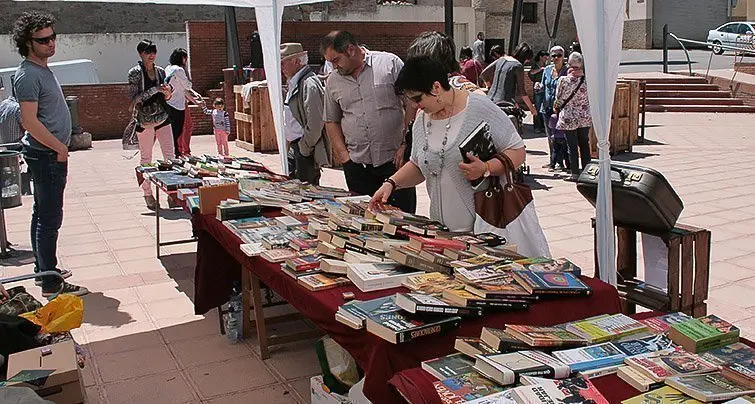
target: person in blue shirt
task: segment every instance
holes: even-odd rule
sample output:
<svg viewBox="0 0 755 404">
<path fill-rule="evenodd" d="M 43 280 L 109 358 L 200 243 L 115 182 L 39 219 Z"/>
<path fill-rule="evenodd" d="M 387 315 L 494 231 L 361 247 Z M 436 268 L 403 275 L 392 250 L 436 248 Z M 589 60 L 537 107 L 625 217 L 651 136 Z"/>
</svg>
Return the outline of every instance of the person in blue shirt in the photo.
<svg viewBox="0 0 755 404">
<path fill-rule="evenodd" d="M 540 107 L 540 114 L 543 114 L 545 122 L 549 122 L 552 114 L 556 95 L 556 90 L 559 78 L 566 75 L 568 70 L 568 66 L 564 59 L 565 53 L 564 48 L 560 46 L 555 46 L 550 49 L 552 63 L 545 67 L 542 77 L 541 86 L 544 92 L 544 96 L 543 101 Z M 551 171 L 555 170 L 556 160 L 557 155 L 554 151 L 553 133 L 549 125 L 545 125 L 546 134 L 548 138 L 550 153 L 550 162 L 542 168 L 547 168 Z"/>
</svg>

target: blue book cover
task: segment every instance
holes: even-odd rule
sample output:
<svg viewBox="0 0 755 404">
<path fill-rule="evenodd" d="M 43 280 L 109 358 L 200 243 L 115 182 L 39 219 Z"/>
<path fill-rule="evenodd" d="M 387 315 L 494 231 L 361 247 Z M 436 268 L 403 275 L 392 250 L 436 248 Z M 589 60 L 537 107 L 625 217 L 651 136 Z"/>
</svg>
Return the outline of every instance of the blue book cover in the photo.
<svg viewBox="0 0 755 404">
<path fill-rule="evenodd" d="M 626 355 L 613 344 L 609 342 L 595 345 L 553 352 L 554 357 L 570 367 L 572 372 L 577 372 L 615 365 L 622 363 Z"/>
<path fill-rule="evenodd" d="M 664 334 L 660 334 L 642 338 L 629 340 L 617 341 L 612 343 L 621 351 L 629 357 L 639 355 L 655 352 L 666 349 L 673 348 L 673 342 Z"/>
<path fill-rule="evenodd" d="M 583 296 L 591 294 L 591 288 L 581 281 L 578 276 L 568 272 L 540 272 L 525 270 L 512 270 L 514 276 L 530 293 L 537 294 L 581 295 Z"/>
</svg>

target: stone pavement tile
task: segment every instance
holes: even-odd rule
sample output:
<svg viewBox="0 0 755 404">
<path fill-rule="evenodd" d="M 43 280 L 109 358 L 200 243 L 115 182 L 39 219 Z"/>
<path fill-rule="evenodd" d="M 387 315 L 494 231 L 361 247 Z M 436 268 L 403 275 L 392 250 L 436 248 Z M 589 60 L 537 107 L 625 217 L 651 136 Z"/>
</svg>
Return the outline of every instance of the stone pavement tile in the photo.
<svg viewBox="0 0 755 404">
<path fill-rule="evenodd" d="M 198 399 L 180 371 L 171 371 L 164 373 L 141 377 L 104 385 L 104 389 L 109 403 L 114 404 L 152 403 L 171 404 L 181 404 L 189 402 L 194 402 Z"/>
<path fill-rule="evenodd" d="M 102 387 L 98 386 L 87 386 L 85 389 L 86 398 L 85 402 L 88 404 L 107 404 L 108 402 L 106 398 Z"/>
<path fill-rule="evenodd" d="M 255 390 L 231 394 L 206 401 L 209 404 L 247 404 L 254 403 L 277 404 L 291 404 L 299 402 L 290 387 L 285 384 L 278 384 Z M 310 396 L 306 395 L 306 401 L 300 401 L 304 403 L 309 403 Z"/>
<path fill-rule="evenodd" d="M 713 203 L 704 203 L 686 204 L 682 213 L 686 215 L 695 216 L 710 213 L 719 212 L 723 210 L 723 208 Z"/>
<path fill-rule="evenodd" d="M 230 344 L 225 336 L 218 335 L 210 337 L 203 337 L 180 341 L 169 344 L 171 350 L 183 368 L 230 360 L 242 357 L 253 357 L 251 349 L 245 343 Z"/>
<path fill-rule="evenodd" d="M 137 274 L 142 278 L 143 285 L 150 285 L 159 283 L 163 283 L 171 281 L 173 279 L 163 270 L 158 271 L 141 273 Z M 193 287 L 191 295 L 186 292 L 187 296 L 193 296 Z M 185 292 L 183 289 L 179 288 L 180 290 Z"/>
<path fill-rule="evenodd" d="M 91 234 L 95 234 L 99 231 L 98 227 L 93 224 L 81 224 L 79 225 L 65 226 L 61 228 L 60 233 L 60 237 L 65 237 L 74 235 Z M 28 222 L 25 224 L 28 225 Z"/>
<path fill-rule="evenodd" d="M 177 284 L 171 280 L 171 281 L 149 285 L 138 286 L 135 289 L 140 302 L 144 303 L 181 298 L 184 296 L 181 292 L 177 290 Z"/>
<path fill-rule="evenodd" d="M 66 257 L 59 257 L 59 260 L 66 269 L 74 269 L 80 267 L 85 267 L 99 265 L 112 264 L 116 262 L 110 252 L 101 252 L 99 253 L 93 253 L 85 255 L 81 255 Z"/>
<path fill-rule="evenodd" d="M 721 196 L 717 201 L 723 208 L 728 209 L 734 209 L 749 206 L 752 204 L 752 198 L 749 196 L 739 196 L 732 198 L 728 198 Z"/>
<path fill-rule="evenodd" d="M 723 249 L 736 249 L 751 252 L 755 252 L 755 243 L 748 239 L 743 237 L 738 237 L 740 238 L 736 238 L 724 241 L 721 241 L 716 244 L 716 248 Z M 752 230 L 755 231 L 755 229 Z"/>
<path fill-rule="evenodd" d="M 72 270 L 73 276 L 69 279 L 73 283 L 83 280 L 106 278 L 110 277 L 123 275 L 121 268 L 116 264 L 104 264 L 106 265 L 101 265 L 85 267 L 80 267 Z"/>
<path fill-rule="evenodd" d="M 265 362 L 274 369 L 286 380 L 296 379 L 308 376 L 313 376 L 321 373 L 321 369 L 319 365 L 312 340 L 276 346 L 270 348 L 271 353 L 270 358 Z"/>
<path fill-rule="evenodd" d="M 572 253 L 591 252 L 594 250 L 594 246 L 592 236 L 584 236 L 582 237 L 577 237 L 569 239 L 551 242 L 549 244 L 552 250 L 563 250 L 568 251 Z"/>
<path fill-rule="evenodd" d="M 61 245 L 58 249 L 58 255 L 63 257 L 70 256 L 87 255 L 95 253 L 102 253 L 108 251 L 108 245 L 103 241 L 99 241 L 93 240 L 91 241 L 82 243 L 66 245 Z"/>
<path fill-rule="evenodd" d="M 145 228 L 131 228 L 133 229 L 111 230 L 102 232 L 102 236 L 110 245 L 117 244 L 116 240 L 126 239 L 133 238 L 140 238 L 151 239 L 152 246 L 154 244 L 154 240 L 150 234 Z"/>
<path fill-rule="evenodd" d="M 752 293 L 752 288 L 735 283 L 730 285 L 710 291 L 709 296 L 723 303 L 742 308 L 749 308 L 755 306 L 755 294 Z"/>
<path fill-rule="evenodd" d="M 177 369 L 177 364 L 172 356 L 165 346 L 161 345 L 144 348 L 139 348 L 126 352 L 103 355 L 98 355 L 96 360 L 100 369 L 101 376 L 104 383 L 115 382 L 132 378 L 170 371 Z"/>
<path fill-rule="evenodd" d="M 574 237 L 574 235 L 569 233 L 564 232 L 559 228 L 550 228 L 548 229 L 544 229 L 544 232 L 549 243 L 551 242 L 565 240 Z"/>
<path fill-rule="evenodd" d="M 564 217 L 563 215 L 556 215 L 552 216 L 538 216 L 539 222 L 543 229 L 554 228 L 559 228 L 565 226 L 573 225 L 575 223 L 574 221 Z"/>
<path fill-rule="evenodd" d="M 272 324 L 267 326 L 268 335 L 289 335 L 299 332 L 308 331 L 314 329 L 313 325 L 307 321 L 301 319 L 282 323 Z M 296 313 L 294 308 L 283 306 L 278 306 L 274 307 L 268 308 L 265 311 L 265 317 L 269 318 L 273 316 L 291 313 Z M 255 330 L 253 330 L 251 335 L 245 337 L 244 341 L 256 354 L 260 354 L 259 343 Z M 269 309 L 283 308 L 287 310 L 275 311 Z M 272 349 L 278 349 L 277 347 L 273 347 Z"/>
<path fill-rule="evenodd" d="M 237 358 L 226 361 L 207 364 L 185 369 L 187 375 L 197 388 L 201 398 L 205 399 L 237 392 L 243 389 L 258 388 L 271 385 L 276 383 L 276 379 L 267 369 L 261 360 L 252 356 Z"/>
<path fill-rule="evenodd" d="M 736 324 L 740 329 L 740 336 L 747 338 L 751 340 L 755 335 L 755 317 L 750 317 L 750 318 L 743 320 L 738 321 Z"/>
<path fill-rule="evenodd" d="M 143 247 L 149 247 L 154 248 L 155 244 L 155 239 L 147 233 L 145 230 L 143 235 L 132 237 L 113 239 L 107 239 L 107 244 L 115 251 L 123 250 L 132 248 Z"/>
<path fill-rule="evenodd" d="M 733 248 L 723 249 L 725 248 L 719 248 L 718 249 L 716 245 L 712 245 L 711 250 L 711 262 L 715 262 L 722 261 L 745 256 L 749 256 L 751 253 L 747 251 Z"/>
<path fill-rule="evenodd" d="M 160 260 L 154 257 L 154 251 L 152 248 L 152 255 L 151 257 L 122 261 L 120 263 L 120 267 L 123 269 L 124 273 L 130 274 L 134 274 L 158 271 L 165 272 L 165 268 Z"/>
<path fill-rule="evenodd" d="M 711 264 L 710 271 L 710 275 L 722 279 L 729 281 L 739 281 L 743 279 L 751 278 L 755 276 L 755 270 L 742 267 L 729 262 L 724 261 L 722 262 L 718 262 Z"/>
<path fill-rule="evenodd" d="M 155 321 L 158 330 L 164 340 L 171 344 L 189 339 L 204 337 L 211 337 L 220 336 L 219 322 L 216 309 L 202 316 L 190 315 L 182 317 L 175 317 L 164 319 L 159 319 Z"/>
<path fill-rule="evenodd" d="M 58 246 L 62 248 L 67 246 L 76 245 L 92 242 L 103 242 L 104 240 L 102 236 L 99 233 L 95 232 L 93 233 L 89 233 L 74 235 L 66 235 L 60 234 L 58 241 Z M 24 232 L 25 239 L 30 239 L 29 231 Z"/>
<path fill-rule="evenodd" d="M 143 247 L 129 248 L 127 249 L 113 250 L 113 253 L 118 261 L 122 263 L 130 261 L 145 260 L 152 258 L 154 258 L 156 254 L 154 246 L 141 246 Z"/>
<path fill-rule="evenodd" d="M 183 317 L 194 313 L 194 308 L 193 304 L 186 295 L 182 295 L 182 297 L 174 299 L 156 301 L 144 303 L 144 305 L 152 321 L 169 318 Z"/>
<path fill-rule="evenodd" d="M 92 217 L 98 224 L 111 222 L 115 222 L 132 221 L 137 219 L 135 215 L 125 209 L 125 206 L 121 207 L 116 207 L 117 211 L 112 211 L 108 213 L 103 212 L 101 213 L 92 213 Z"/>
<path fill-rule="evenodd" d="M 553 229 L 557 231 L 570 236 L 571 237 L 583 237 L 588 236 L 592 237 L 593 231 L 590 224 L 589 219 L 583 222 L 573 223 L 569 225 L 557 227 Z"/>
<path fill-rule="evenodd" d="M 707 228 L 714 226 L 718 226 L 730 223 L 734 221 L 733 219 L 724 218 L 719 216 L 715 216 L 710 213 L 689 217 L 684 217 L 684 223 L 687 224 L 698 227 Z"/>
<path fill-rule="evenodd" d="M 743 267 L 748 269 L 755 270 L 755 255 L 751 254 L 741 256 L 737 257 L 727 260 L 727 262 Z"/>
<path fill-rule="evenodd" d="M 95 331 L 100 328 L 119 327 L 136 322 L 149 322 L 150 320 L 146 310 L 141 304 L 137 303 L 125 305 L 119 305 L 116 307 L 100 307 L 95 304 L 97 300 L 91 301 L 86 300 L 85 305 L 88 301 L 84 315 L 84 321 L 83 326 L 87 332 L 91 330 Z"/>
<path fill-rule="evenodd" d="M 715 275 L 711 274 L 709 278 L 709 291 L 712 290 L 720 288 L 729 284 L 732 282 L 728 280 L 723 278 L 718 277 Z"/>
<path fill-rule="evenodd" d="M 84 329 L 90 344 L 93 344 L 101 341 L 120 338 L 125 336 L 142 333 L 146 333 L 155 330 L 155 325 L 150 321 L 138 321 L 119 326 L 103 326 L 95 327 L 91 326 Z"/>
<path fill-rule="evenodd" d="M 80 285 L 87 287 L 92 292 L 99 292 L 124 288 L 131 288 L 143 285 L 143 279 L 137 274 L 129 274 L 127 275 L 121 275 L 104 278 L 82 280 Z"/>
<path fill-rule="evenodd" d="M 122 306 L 130 305 L 139 303 L 137 295 L 133 288 L 123 288 L 121 289 L 115 289 L 91 292 L 86 297 L 85 303 L 92 307 L 96 307 L 102 309 L 111 308 L 115 308 Z"/>
<path fill-rule="evenodd" d="M 737 233 L 729 231 L 726 225 L 718 225 L 707 229 L 711 231 L 711 237 L 712 243 L 717 243 L 721 241 L 729 240 L 743 237 L 742 234 Z"/>
<path fill-rule="evenodd" d="M 93 219 L 89 215 L 73 216 L 69 216 L 64 213 L 62 225 L 64 227 L 70 226 L 87 225 L 94 224 Z M 29 217 L 26 218 L 27 224 L 30 219 Z"/>
<path fill-rule="evenodd" d="M 157 330 L 149 331 L 128 335 L 117 338 L 103 340 L 89 343 L 86 348 L 97 357 L 120 353 L 125 353 L 140 349 L 156 347 L 163 347 L 166 345 L 161 336 Z"/>
<path fill-rule="evenodd" d="M 85 361 L 85 367 L 81 369 L 82 384 L 86 387 L 93 386 L 103 383 L 96 368 L 93 354 L 90 350 L 88 355 Z M 89 346 L 84 344 L 84 349 L 88 350 Z M 76 340 L 74 336 L 77 343 L 82 344 L 81 341 Z"/>
<path fill-rule="evenodd" d="M 311 387 L 310 378 L 304 378 L 302 379 L 288 382 L 288 384 L 292 389 L 299 397 L 300 402 L 307 403 L 311 402 Z"/>
<path fill-rule="evenodd" d="M 101 231 L 120 230 L 143 227 L 142 223 L 139 220 L 129 219 L 128 220 L 110 221 L 98 221 L 97 228 Z"/>
<path fill-rule="evenodd" d="M 755 220 L 749 220 L 745 221 L 739 221 L 728 225 L 727 228 L 729 231 L 736 232 L 742 234 L 748 235 L 752 235 L 754 231 L 755 227 Z"/>
</svg>

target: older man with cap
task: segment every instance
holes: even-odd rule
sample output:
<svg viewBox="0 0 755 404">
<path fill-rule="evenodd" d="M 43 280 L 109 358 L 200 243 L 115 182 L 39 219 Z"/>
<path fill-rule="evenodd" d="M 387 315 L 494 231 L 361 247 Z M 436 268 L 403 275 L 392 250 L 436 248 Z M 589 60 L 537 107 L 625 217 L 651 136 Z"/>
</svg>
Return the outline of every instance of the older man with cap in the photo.
<svg viewBox="0 0 755 404">
<path fill-rule="evenodd" d="M 322 167 L 330 164 L 329 145 L 323 131 L 324 126 L 323 113 L 324 88 L 319 78 L 308 66 L 308 54 L 299 43 L 284 43 L 280 47 L 282 73 L 287 79 L 287 92 L 284 102 L 284 131 L 289 148 L 288 155 L 291 176 L 315 185 L 319 183 Z"/>
</svg>

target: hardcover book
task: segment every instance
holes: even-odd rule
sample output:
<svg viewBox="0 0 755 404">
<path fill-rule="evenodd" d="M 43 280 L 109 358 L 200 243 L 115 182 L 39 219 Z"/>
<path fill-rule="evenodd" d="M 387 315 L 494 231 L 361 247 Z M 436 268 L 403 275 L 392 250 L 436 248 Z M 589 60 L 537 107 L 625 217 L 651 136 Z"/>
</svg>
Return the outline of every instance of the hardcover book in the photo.
<svg viewBox="0 0 755 404">
<path fill-rule="evenodd" d="M 512 272 L 514 277 L 526 290 L 532 294 L 584 296 L 590 295 L 592 292 L 591 288 L 582 282 L 578 277 L 573 274 L 568 272 L 556 273 L 536 272 L 524 270 L 513 270 Z"/>
<path fill-rule="evenodd" d="M 455 404 L 462 403 L 484 397 L 496 393 L 501 392 L 504 388 L 492 381 L 473 371 L 465 374 L 434 382 L 433 384 L 442 402 Z"/>
<path fill-rule="evenodd" d="M 413 314 L 436 315 L 452 315 L 464 317 L 480 317 L 483 309 L 479 308 L 460 306 L 451 306 L 446 302 L 436 297 L 428 295 L 416 293 L 400 293 L 396 295 L 396 304 L 404 310 Z"/>
<path fill-rule="evenodd" d="M 348 264 L 344 261 L 334 259 L 326 258 L 322 258 L 320 261 L 320 268 L 323 272 L 333 274 L 338 274 L 347 275 L 347 268 Z"/>
<path fill-rule="evenodd" d="M 476 295 L 464 289 L 448 289 L 442 291 L 442 298 L 450 303 L 462 306 L 473 307 L 481 307 L 484 312 L 528 310 L 530 304 L 526 300 L 516 299 L 486 299 Z M 462 288 L 464 284 L 460 284 Z"/>
<path fill-rule="evenodd" d="M 518 404 L 566 403 L 603 404 L 609 404 L 609 402 L 589 380 L 581 377 L 572 377 L 572 378 L 557 380 L 544 380 L 539 384 L 522 386 L 514 389 L 512 394 Z"/>
<path fill-rule="evenodd" d="M 317 253 L 312 255 L 305 255 L 286 260 L 285 262 L 286 266 L 295 271 L 299 272 L 319 268 L 320 264 L 320 257 Z"/>
<path fill-rule="evenodd" d="M 425 361 L 423 361 L 421 367 L 426 371 L 436 377 L 437 379 L 442 380 L 452 377 L 462 375 L 473 371 L 472 367 L 474 363 L 472 359 L 461 353 L 456 353 L 450 355 Z"/>
<path fill-rule="evenodd" d="M 671 376 L 705 373 L 716 371 L 719 367 L 704 360 L 694 353 L 690 353 L 676 348 L 675 350 L 661 351 L 645 355 L 626 358 L 625 363 L 654 380 L 657 381 L 662 381 Z"/>
<path fill-rule="evenodd" d="M 714 315 L 709 315 L 701 318 L 685 321 L 672 325 L 669 331 L 669 337 L 676 343 L 682 346 L 686 351 L 697 353 L 728 345 L 738 341 L 739 337 L 739 329 L 730 323 Z"/>
<path fill-rule="evenodd" d="M 388 257 L 402 265 L 422 271 L 427 272 L 438 272 L 446 274 L 450 272 L 450 268 L 446 267 L 424 259 L 415 252 L 405 247 L 399 247 L 388 251 Z"/>
<path fill-rule="evenodd" d="M 367 316 L 371 314 L 374 315 L 394 312 L 401 309 L 395 305 L 395 295 L 391 295 L 366 301 L 355 301 L 349 302 L 339 307 L 337 314 L 340 314 L 342 318 L 348 320 L 349 324 L 359 326 L 354 328 L 364 328 Z"/>
<path fill-rule="evenodd" d="M 568 331 L 555 327 L 539 326 L 517 325 L 507 325 L 504 332 L 510 336 L 524 342 L 532 347 L 569 346 L 575 346 L 586 345 L 589 343 L 582 338 Z"/>
<path fill-rule="evenodd" d="M 396 264 L 378 263 L 371 263 L 363 264 L 349 264 L 347 270 L 347 276 L 361 291 L 366 292 L 393 288 L 401 286 L 408 276 L 420 274 L 420 272 L 404 270 Z"/>
<path fill-rule="evenodd" d="M 459 148 L 464 162 L 469 163 L 471 160 L 467 156 L 468 152 L 483 161 L 489 161 L 496 153 L 496 149 L 487 122 L 482 121 L 459 144 Z M 486 178 L 480 178 L 469 182 L 476 187 Z"/>
<path fill-rule="evenodd" d="M 433 317 L 414 315 L 400 311 L 387 313 L 367 315 L 366 326 L 367 331 L 394 344 L 398 344 L 408 342 L 416 339 L 440 334 L 452 329 L 458 328 L 461 322 L 461 317 L 445 317 L 431 316 Z"/>
<path fill-rule="evenodd" d="M 626 355 L 610 342 L 600 344 L 553 352 L 553 356 L 569 366 L 573 372 L 579 372 L 622 363 Z"/>
<path fill-rule="evenodd" d="M 701 401 L 705 402 L 727 400 L 749 394 L 755 394 L 755 389 L 750 389 L 726 378 L 722 374 L 717 372 L 708 374 L 670 377 L 665 380 L 666 384 L 677 389 L 683 393 Z"/>
<path fill-rule="evenodd" d="M 687 396 L 670 386 L 664 386 L 657 389 L 647 392 L 626 400 L 622 401 L 622 404 L 702 404 L 701 402 L 691 397 Z"/>
</svg>

